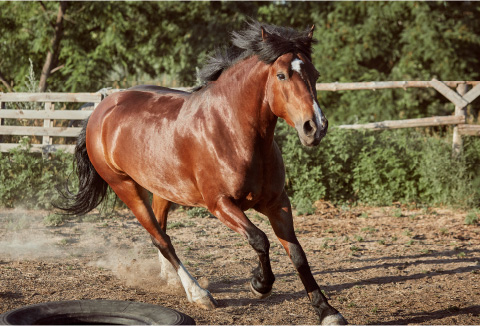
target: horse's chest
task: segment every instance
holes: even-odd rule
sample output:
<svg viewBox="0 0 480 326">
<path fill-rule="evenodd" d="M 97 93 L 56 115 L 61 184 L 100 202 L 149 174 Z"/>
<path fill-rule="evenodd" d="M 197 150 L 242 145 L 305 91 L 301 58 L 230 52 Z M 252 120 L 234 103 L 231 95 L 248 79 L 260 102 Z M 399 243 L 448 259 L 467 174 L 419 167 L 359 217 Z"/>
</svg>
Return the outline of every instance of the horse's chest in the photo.
<svg viewBox="0 0 480 326">
<path fill-rule="evenodd" d="M 268 167 L 263 159 L 256 159 L 245 164 L 240 164 L 232 169 L 231 178 L 231 182 L 229 185 L 229 191 L 232 197 L 236 200 L 242 202 L 246 205 L 253 204 L 262 196 L 262 192 L 264 191 L 266 183 L 270 183 L 269 178 Z"/>
</svg>

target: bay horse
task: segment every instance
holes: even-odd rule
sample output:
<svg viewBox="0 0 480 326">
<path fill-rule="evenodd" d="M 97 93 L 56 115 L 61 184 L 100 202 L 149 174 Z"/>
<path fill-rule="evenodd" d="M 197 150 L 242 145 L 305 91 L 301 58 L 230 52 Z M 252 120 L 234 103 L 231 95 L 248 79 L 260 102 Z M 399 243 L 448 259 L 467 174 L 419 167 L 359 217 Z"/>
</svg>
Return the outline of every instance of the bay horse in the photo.
<svg viewBox="0 0 480 326">
<path fill-rule="evenodd" d="M 232 47 L 213 54 L 198 74 L 202 84 L 191 92 L 187 92 L 154 86 L 139 86 L 110 95 L 101 102 L 86 122 L 78 139 L 75 151 L 75 157 L 79 179 L 79 191 L 75 194 L 65 194 L 70 201 L 62 208 L 69 214 L 84 214 L 97 206 L 104 199 L 108 185 L 130 209 L 144 228 L 148 231 L 161 259 L 168 261 L 179 276 L 189 301 L 207 309 L 216 307 L 217 303 L 208 290 L 203 289 L 189 273 L 176 254 L 166 230 L 168 211 L 172 202 L 182 205 L 204 207 L 231 229 L 242 235 L 258 254 L 259 264 L 253 271 L 250 288 L 255 297 L 264 298 L 270 295 L 275 278 L 272 272 L 269 256 L 269 241 L 266 235 L 247 218 L 243 211 L 252 208 L 267 216 L 276 235 L 283 246 L 297 271 L 320 322 L 324 324 L 347 324 L 341 314 L 329 304 L 313 277 L 304 252 L 294 232 L 291 204 L 285 190 L 285 171 L 281 153 L 274 139 L 274 131 L 278 118 L 282 118 L 297 131 L 301 143 L 305 146 L 316 146 L 327 133 L 328 123 L 318 103 L 315 85 L 318 75 L 311 59 L 314 27 L 302 31 L 250 21 L 244 30 L 232 33 Z M 153 193 L 153 201 L 150 207 L 149 192 Z"/>
</svg>

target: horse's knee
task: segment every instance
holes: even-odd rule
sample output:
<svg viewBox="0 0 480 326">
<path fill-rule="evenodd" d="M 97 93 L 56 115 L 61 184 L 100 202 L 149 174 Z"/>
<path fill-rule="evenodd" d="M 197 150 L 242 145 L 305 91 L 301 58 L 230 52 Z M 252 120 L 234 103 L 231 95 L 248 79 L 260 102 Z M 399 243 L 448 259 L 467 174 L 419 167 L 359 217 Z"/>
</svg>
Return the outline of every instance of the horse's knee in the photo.
<svg viewBox="0 0 480 326">
<path fill-rule="evenodd" d="M 156 239 L 155 237 L 151 236 L 151 240 L 153 244 L 160 252 L 165 258 L 174 264 L 177 261 L 175 251 L 168 235 L 165 234 L 164 238 L 160 240 Z"/>
<path fill-rule="evenodd" d="M 264 254 L 268 254 L 269 248 L 270 248 L 270 244 L 268 238 L 265 233 L 260 230 L 257 229 L 257 230 L 249 232 L 248 235 L 248 241 L 249 243 L 252 247 L 259 255 Z"/>
</svg>

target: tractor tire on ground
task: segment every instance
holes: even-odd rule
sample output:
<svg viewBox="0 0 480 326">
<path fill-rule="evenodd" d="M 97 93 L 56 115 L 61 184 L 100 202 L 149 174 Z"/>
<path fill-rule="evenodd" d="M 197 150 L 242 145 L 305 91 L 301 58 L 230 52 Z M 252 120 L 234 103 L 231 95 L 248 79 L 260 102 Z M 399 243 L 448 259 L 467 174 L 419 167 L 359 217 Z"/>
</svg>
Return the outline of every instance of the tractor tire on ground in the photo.
<svg viewBox="0 0 480 326">
<path fill-rule="evenodd" d="M 10 311 L 0 315 L 0 324 L 5 325 L 75 325 L 81 324 L 86 325 L 90 324 L 129 325 L 195 325 L 195 321 L 191 317 L 172 309 L 161 306 L 137 302 L 105 300 L 77 300 L 73 301 L 66 301 L 50 302 L 26 306 Z"/>
</svg>

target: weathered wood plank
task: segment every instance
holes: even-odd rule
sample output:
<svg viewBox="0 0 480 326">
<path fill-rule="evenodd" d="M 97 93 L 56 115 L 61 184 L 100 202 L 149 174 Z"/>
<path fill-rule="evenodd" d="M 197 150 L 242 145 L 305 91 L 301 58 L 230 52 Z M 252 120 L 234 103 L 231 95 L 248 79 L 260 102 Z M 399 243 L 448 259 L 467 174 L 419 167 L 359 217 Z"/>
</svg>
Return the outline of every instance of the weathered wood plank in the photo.
<svg viewBox="0 0 480 326">
<path fill-rule="evenodd" d="M 66 137 L 77 137 L 81 130 L 81 128 L 53 127 L 45 128 L 47 127 L 36 127 L 14 126 L 0 126 L 0 135 L 20 135 L 43 136 Z"/>
<path fill-rule="evenodd" d="M 45 105 L 45 111 L 49 112 L 53 112 L 54 110 L 54 104 L 51 103 L 53 102 L 46 102 Z M 52 127 L 53 127 L 53 121 L 50 119 L 45 119 L 43 125 L 44 128 L 46 129 Z M 42 143 L 44 146 L 52 144 L 51 143 L 51 139 L 49 136 L 45 135 L 44 135 L 42 139 Z"/>
<path fill-rule="evenodd" d="M 443 95 L 452 102 L 456 106 L 460 107 L 464 107 L 468 105 L 470 103 L 465 100 L 458 93 L 454 91 L 442 82 L 435 79 L 433 79 L 430 83 L 437 91 Z"/>
<path fill-rule="evenodd" d="M 465 123 L 465 117 L 461 116 L 440 116 L 436 117 L 422 118 L 416 119 L 394 120 L 389 120 L 381 122 L 369 123 L 365 124 L 343 125 L 338 126 L 338 128 L 343 129 L 369 129 L 376 130 L 395 129 L 406 128 L 423 127 L 427 127 L 443 125 L 449 125 L 460 124 Z"/>
<path fill-rule="evenodd" d="M 5 105 L 5 103 L 0 101 L 0 113 L 4 111 Z M 4 119 L 0 117 L 0 125 L 1 127 L 4 123 Z M 0 144 L 3 140 L 3 138 L 0 134 Z"/>
<path fill-rule="evenodd" d="M 478 84 L 465 94 L 463 97 L 467 102 L 472 103 L 480 94 L 480 84 Z"/>
<path fill-rule="evenodd" d="M 463 142 L 461 133 L 459 131 L 459 125 L 458 125 L 453 128 L 452 142 L 452 154 L 455 156 L 459 156 L 461 153 L 463 149 Z M 466 106 L 460 106 L 456 105 L 455 108 L 455 116 L 463 116 L 466 120 Z M 455 94 L 458 94 L 463 97 L 467 91 L 468 85 L 464 84 L 459 84 L 456 89 L 457 93 Z"/>
<path fill-rule="evenodd" d="M 316 83 L 316 90 L 327 91 L 355 90 L 372 90 L 381 89 L 398 88 L 421 87 L 429 87 L 429 82 L 425 81 L 418 81 L 414 82 L 404 81 L 390 81 L 388 82 L 368 82 L 346 83 L 337 83 L 339 82 L 331 83 Z"/>
<path fill-rule="evenodd" d="M 5 102 L 100 102 L 102 98 L 102 95 L 98 93 L 0 93 L 0 101 Z"/>
<path fill-rule="evenodd" d="M 6 109 L 4 110 L 0 110 L 0 118 L 17 119 L 52 119 L 75 120 L 81 120 L 85 119 L 90 116 L 93 111 L 89 111 L 87 110 L 83 111 L 63 110 L 45 111 L 47 110 L 18 110 Z"/>
<path fill-rule="evenodd" d="M 74 153 L 75 147 L 75 145 L 62 145 L 58 144 L 50 145 L 46 147 L 40 144 L 32 144 L 31 146 L 30 152 L 35 153 L 54 152 L 59 150 L 63 150 L 69 153 Z M 0 143 L 0 152 L 7 152 L 14 148 L 20 147 L 19 146 L 19 144 L 5 143 Z"/>
<path fill-rule="evenodd" d="M 429 81 L 387 81 L 383 82 L 365 82 L 343 83 L 316 83 L 316 89 L 322 91 L 332 91 L 355 90 L 374 90 L 379 89 L 400 88 L 404 89 L 409 88 L 428 88 L 432 87 Z M 474 86 L 480 84 L 480 81 L 443 81 L 444 84 L 450 87 L 455 87 L 459 84 L 466 84 Z"/>
<path fill-rule="evenodd" d="M 480 125 L 464 124 L 458 126 L 458 132 L 462 135 L 476 136 L 480 136 Z"/>
</svg>

